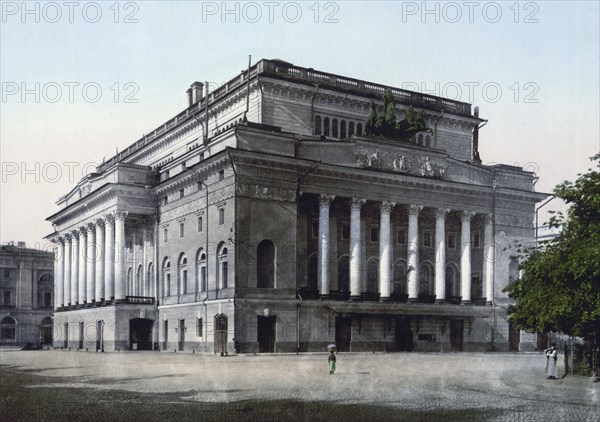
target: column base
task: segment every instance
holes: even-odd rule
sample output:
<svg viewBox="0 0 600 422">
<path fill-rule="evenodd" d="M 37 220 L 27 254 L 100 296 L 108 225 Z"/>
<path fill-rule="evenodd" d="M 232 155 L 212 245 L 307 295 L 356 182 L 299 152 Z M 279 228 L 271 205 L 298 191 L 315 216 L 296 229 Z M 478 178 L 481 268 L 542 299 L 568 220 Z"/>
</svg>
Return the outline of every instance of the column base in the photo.
<svg viewBox="0 0 600 422">
<path fill-rule="evenodd" d="M 492 306 L 493 305 L 492 301 L 487 301 L 486 304 L 486 306 Z"/>
<path fill-rule="evenodd" d="M 322 294 L 324 295 L 320 295 L 320 299 L 322 300 L 326 300 L 330 299 L 330 295 L 328 294 Z"/>
<path fill-rule="evenodd" d="M 359 301 L 361 300 L 361 296 L 359 295 L 351 295 L 349 300 L 352 301 Z"/>
<path fill-rule="evenodd" d="M 125 303 L 126 301 L 126 299 L 124 298 L 122 299 L 114 299 L 111 301 L 115 304 Z"/>
<path fill-rule="evenodd" d="M 461 305 L 468 305 L 472 304 L 472 301 L 468 300 L 462 300 L 461 303 Z"/>
<path fill-rule="evenodd" d="M 438 304 L 444 304 L 446 303 L 446 299 L 444 298 L 440 298 L 442 299 L 436 299 L 435 303 Z"/>
<path fill-rule="evenodd" d="M 409 296 L 408 301 L 408 303 L 416 303 L 418 302 L 418 298 L 410 298 Z"/>
<path fill-rule="evenodd" d="M 387 296 L 389 297 L 381 297 L 379 298 L 379 302 L 389 302 L 391 301 L 391 297 Z"/>
</svg>

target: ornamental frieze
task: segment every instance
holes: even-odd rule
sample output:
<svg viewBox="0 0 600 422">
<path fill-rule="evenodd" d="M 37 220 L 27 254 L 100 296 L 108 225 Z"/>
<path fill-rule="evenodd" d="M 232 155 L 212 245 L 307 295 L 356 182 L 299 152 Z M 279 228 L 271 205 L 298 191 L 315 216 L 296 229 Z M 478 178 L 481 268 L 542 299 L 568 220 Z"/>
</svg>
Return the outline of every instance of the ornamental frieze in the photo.
<svg viewBox="0 0 600 422">
<path fill-rule="evenodd" d="M 179 219 L 186 215 L 198 212 L 200 209 L 205 208 L 205 202 L 202 198 L 201 200 L 192 201 L 178 206 L 170 210 L 166 211 L 161 214 L 161 220 L 164 222 Z"/>
<path fill-rule="evenodd" d="M 496 216 L 496 223 L 500 225 L 511 226 L 513 227 L 532 228 L 534 227 L 534 223 L 531 217 L 512 215 L 503 215 L 501 214 Z"/>
<path fill-rule="evenodd" d="M 209 203 L 211 205 L 217 203 L 222 202 L 233 197 L 234 195 L 234 189 L 233 185 L 229 185 L 225 187 L 216 191 L 212 192 L 208 195 Z"/>
<path fill-rule="evenodd" d="M 267 186 L 263 186 L 255 184 L 249 184 L 239 183 L 237 186 L 237 194 L 241 196 L 259 199 L 283 202 L 295 202 L 296 197 L 296 193 L 294 190 L 277 187 Z"/>
<path fill-rule="evenodd" d="M 365 151 L 356 155 L 356 163 L 357 167 L 365 169 L 374 169 L 397 172 L 395 173 L 414 175 L 437 179 L 446 179 L 449 165 L 447 160 L 443 158 L 437 158 L 433 159 L 428 156 L 393 155 L 387 152 L 381 152 L 379 148 L 369 151 Z"/>
</svg>

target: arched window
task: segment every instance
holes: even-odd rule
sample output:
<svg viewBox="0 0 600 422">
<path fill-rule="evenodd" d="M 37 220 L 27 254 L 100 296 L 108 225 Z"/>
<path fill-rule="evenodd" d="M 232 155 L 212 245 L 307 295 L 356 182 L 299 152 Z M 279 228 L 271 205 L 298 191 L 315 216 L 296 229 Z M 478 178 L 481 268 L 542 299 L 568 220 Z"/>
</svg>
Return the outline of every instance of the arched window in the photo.
<svg viewBox="0 0 600 422">
<path fill-rule="evenodd" d="M 0 323 L 0 340 L 7 341 L 16 340 L 16 322 L 13 318 L 9 317 L 4 317 Z"/>
<path fill-rule="evenodd" d="M 407 294 L 408 291 L 406 282 L 407 268 L 405 261 L 399 260 L 394 263 L 393 274 L 393 293 L 400 294 Z"/>
<path fill-rule="evenodd" d="M 321 117 L 317 115 L 316 117 L 315 115 L 314 130 L 314 134 L 317 135 L 321 135 Z"/>
<path fill-rule="evenodd" d="M 362 127 L 363 129 L 362 123 L 358 123 L 356 127 L 356 132 L 357 136 L 362 136 Z"/>
<path fill-rule="evenodd" d="M 307 287 L 310 289 L 318 290 L 318 257 L 316 253 L 314 253 L 308 258 L 307 279 Z"/>
<path fill-rule="evenodd" d="M 144 296 L 154 296 L 153 290 L 154 282 L 154 271 L 152 262 L 151 261 L 148 265 L 146 281 L 146 284 L 144 290 Z"/>
<path fill-rule="evenodd" d="M 126 275 L 127 285 L 127 294 L 132 296 L 133 294 L 134 296 L 133 289 L 133 270 L 130 266 L 127 271 L 127 277 Z"/>
<path fill-rule="evenodd" d="M 446 299 L 450 299 L 453 297 L 458 297 L 461 295 L 460 292 L 459 273 L 457 269 L 454 265 L 450 264 L 446 267 L 445 282 L 445 293 Z"/>
<path fill-rule="evenodd" d="M 348 125 L 348 137 L 352 137 L 354 134 L 354 122 L 350 121 Z"/>
<path fill-rule="evenodd" d="M 163 261 L 162 273 L 163 295 L 165 297 L 170 296 L 171 286 L 171 265 L 169 260 L 166 256 Z"/>
<path fill-rule="evenodd" d="M 425 138 L 425 146 L 427 147 L 431 147 L 431 139 L 430 135 L 426 135 Z"/>
<path fill-rule="evenodd" d="M 337 138 L 338 136 L 338 120 L 334 118 L 332 121 L 332 137 Z"/>
<path fill-rule="evenodd" d="M 178 269 L 178 273 L 179 291 L 178 293 L 182 295 L 187 293 L 187 259 L 183 253 L 179 256 Z"/>
<path fill-rule="evenodd" d="M 431 264 L 425 262 L 421 264 L 420 274 L 419 293 L 425 295 L 430 295 L 434 294 L 433 271 Z"/>
<path fill-rule="evenodd" d="M 196 274 L 197 280 L 196 279 L 197 285 L 197 290 L 201 292 L 207 292 L 207 274 L 206 259 L 206 255 L 201 247 L 197 252 L 196 259 L 197 264 L 196 268 L 197 268 Z"/>
<path fill-rule="evenodd" d="M 143 269 L 142 265 L 139 265 L 137 270 L 136 281 L 136 285 L 134 291 L 134 295 L 140 296 L 143 295 Z"/>
<path fill-rule="evenodd" d="M 323 135 L 327 137 L 330 136 L 330 119 L 327 117 L 325 117 L 323 121 Z"/>
<path fill-rule="evenodd" d="M 263 240 L 258 244 L 257 251 L 257 288 L 274 288 L 275 276 L 275 248 L 273 242 L 269 240 Z"/>
<path fill-rule="evenodd" d="M 341 139 L 345 139 L 346 137 L 346 122 L 347 121 L 343 120 L 340 123 L 340 137 Z"/>
<path fill-rule="evenodd" d="M 226 246 L 224 242 L 222 242 L 219 248 L 219 252 L 217 256 L 218 280 L 221 289 L 225 289 L 228 288 L 228 251 Z"/>
<path fill-rule="evenodd" d="M 371 258 L 367 263 L 367 292 L 371 294 L 377 293 L 379 289 L 379 260 L 375 258 Z"/>
<path fill-rule="evenodd" d="M 349 292 L 350 288 L 349 284 L 350 278 L 349 260 L 348 256 L 344 256 L 339 259 L 338 264 L 338 289 L 342 292 Z"/>
<path fill-rule="evenodd" d="M 422 146 L 423 144 L 423 135 L 421 134 L 419 134 L 417 138 L 417 141 L 418 145 Z"/>
</svg>

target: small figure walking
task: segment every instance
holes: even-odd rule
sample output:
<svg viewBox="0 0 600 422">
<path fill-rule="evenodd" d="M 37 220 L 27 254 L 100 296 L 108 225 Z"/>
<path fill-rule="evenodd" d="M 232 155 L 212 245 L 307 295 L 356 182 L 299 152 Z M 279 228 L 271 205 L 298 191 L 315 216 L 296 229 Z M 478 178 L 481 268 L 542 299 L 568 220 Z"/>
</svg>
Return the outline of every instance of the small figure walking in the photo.
<svg viewBox="0 0 600 422">
<path fill-rule="evenodd" d="M 547 359 L 547 375 L 548 375 L 547 379 L 557 379 L 557 364 L 558 352 L 554 343 L 552 343 L 551 347 L 545 350 L 546 355 Z"/>
<path fill-rule="evenodd" d="M 335 350 L 330 350 L 330 354 L 328 357 L 328 363 L 329 373 L 330 375 L 334 374 L 336 367 L 336 361 Z"/>
</svg>

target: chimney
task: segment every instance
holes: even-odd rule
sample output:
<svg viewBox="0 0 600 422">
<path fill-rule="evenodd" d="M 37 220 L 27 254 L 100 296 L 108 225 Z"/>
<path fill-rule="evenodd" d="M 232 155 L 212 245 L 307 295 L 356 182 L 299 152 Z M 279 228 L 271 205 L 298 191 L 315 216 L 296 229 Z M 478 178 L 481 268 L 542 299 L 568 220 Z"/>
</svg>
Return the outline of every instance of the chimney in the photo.
<svg viewBox="0 0 600 422">
<path fill-rule="evenodd" d="M 191 90 L 191 102 L 190 106 L 196 104 L 200 101 L 202 95 L 203 85 L 200 81 L 196 81 L 189 87 L 191 88 L 187 91 Z M 188 93 L 188 97 L 189 99 L 189 95 Z"/>
<path fill-rule="evenodd" d="M 26 247 L 26 242 L 22 241 L 18 241 L 18 246 L 16 246 L 20 249 L 25 249 Z"/>
<path fill-rule="evenodd" d="M 188 88 L 186 91 L 187 96 L 188 108 L 192 106 L 193 105 L 192 92 L 192 88 Z"/>
</svg>

